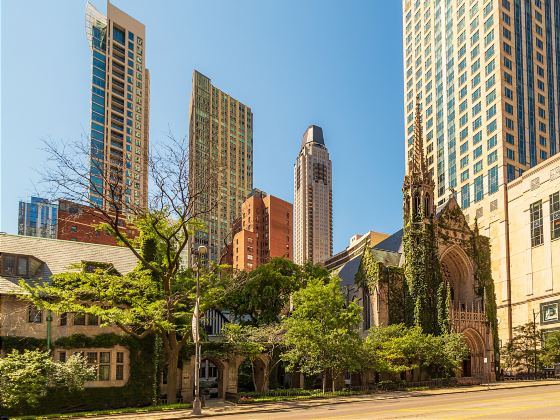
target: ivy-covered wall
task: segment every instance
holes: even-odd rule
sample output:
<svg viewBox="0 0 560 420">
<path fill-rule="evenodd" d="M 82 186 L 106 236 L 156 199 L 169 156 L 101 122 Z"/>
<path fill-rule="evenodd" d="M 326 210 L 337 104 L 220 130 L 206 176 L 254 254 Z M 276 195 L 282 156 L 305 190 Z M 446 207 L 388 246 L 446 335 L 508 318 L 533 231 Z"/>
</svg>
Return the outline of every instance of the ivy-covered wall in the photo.
<svg viewBox="0 0 560 420">
<path fill-rule="evenodd" d="M 23 409 L 23 414 L 43 414 L 125 407 L 143 406 L 151 404 L 152 390 L 150 384 L 153 379 L 153 337 L 148 337 L 142 340 L 115 334 L 101 334 L 94 336 L 87 336 L 80 334 L 62 337 L 54 342 L 55 347 L 70 349 L 89 348 L 110 348 L 116 345 L 121 345 L 128 348 L 130 353 L 130 378 L 124 387 L 90 388 L 77 392 L 70 392 L 56 388 L 49 388 L 47 394 L 36 407 L 27 407 Z M 15 349 L 20 351 L 27 349 L 46 348 L 45 340 L 32 339 L 25 337 L 1 337 L 2 350 L 7 352 Z M 3 414 L 18 414 L 4 409 Z"/>
<path fill-rule="evenodd" d="M 360 266 L 355 278 L 356 283 L 362 287 L 366 287 L 371 294 L 375 290 L 387 292 L 388 319 L 389 324 L 402 323 L 408 325 L 412 325 L 412 302 L 406 281 L 405 282 L 403 267 L 388 266 L 376 260 L 369 247 L 365 247 Z"/>
</svg>

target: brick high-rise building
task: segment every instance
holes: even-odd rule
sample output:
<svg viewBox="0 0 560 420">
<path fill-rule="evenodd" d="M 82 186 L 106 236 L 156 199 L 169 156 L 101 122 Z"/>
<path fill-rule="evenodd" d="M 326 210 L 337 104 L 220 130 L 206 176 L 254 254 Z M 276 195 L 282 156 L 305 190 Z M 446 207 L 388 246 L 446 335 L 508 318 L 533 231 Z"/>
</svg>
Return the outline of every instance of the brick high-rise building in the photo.
<svg viewBox="0 0 560 420">
<path fill-rule="evenodd" d="M 106 223 L 106 217 L 101 211 L 96 208 L 82 205 L 65 200 L 59 200 L 58 205 L 58 218 L 56 222 L 57 233 L 56 238 L 62 240 L 67 240 L 97 244 L 118 246 L 116 239 L 108 233 L 96 227 L 101 224 Z M 121 219 L 120 224 L 120 229 L 127 237 L 133 238 L 139 234 L 137 229 L 128 225 L 125 219 Z"/>
<path fill-rule="evenodd" d="M 226 245 L 231 243 L 233 236 L 233 221 L 240 217 L 242 204 L 251 192 L 253 185 L 253 115 L 250 108 L 214 86 L 209 78 L 194 70 L 192 82 L 192 93 L 190 101 L 189 154 L 189 176 L 192 190 L 191 194 L 198 193 L 194 209 L 199 219 L 205 223 L 206 229 L 195 233 L 193 248 L 204 245 L 208 248 L 208 259 L 217 262 L 224 256 Z"/>
<path fill-rule="evenodd" d="M 294 262 L 301 265 L 306 262 L 323 263 L 332 256 L 333 243 L 332 234 L 332 166 L 324 140 L 322 128 L 311 124 L 303 135 L 300 151 L 294 166 Z"/>
<path fill-rule="evenodd" d="M 242 205 L 241 230 L 234 235 L 233 242 L 233 268 L 240 270 L 251 270 L 275 257 L 282 257 L 292 260 L 292 204 L 258 190 L 254 190 L 250 196 Z"/>
<path fill-rule="evenodd" d="M 92 204 L 108 208 L 107 198 L 114 192 L 126 212 L 126 207 L 147 208 L 148 190 L 149 95 L 149 73 L 145 66 L 146 62 L 146 51 L 145 26 L 108 2 L 106 16 L 101 13 L 88 3 L 86 11 L 86 32 L 92 55 L 91 138 L 91 175 L 90 200 Z"/>
</svg>

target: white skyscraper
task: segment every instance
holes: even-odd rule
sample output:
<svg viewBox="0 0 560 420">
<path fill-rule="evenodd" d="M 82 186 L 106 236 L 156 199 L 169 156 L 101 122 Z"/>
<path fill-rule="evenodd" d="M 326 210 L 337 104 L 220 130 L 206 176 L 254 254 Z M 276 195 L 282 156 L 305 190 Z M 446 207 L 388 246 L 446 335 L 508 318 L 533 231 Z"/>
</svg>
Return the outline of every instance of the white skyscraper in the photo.
<svg viewBox="0 0 560 420">
<path fill-rule="evenodd" d="M 332 256 L 332 166 L 324 140 L 322 128 L 311 124 L 303 135 L 301 147 L 298 157 L 294 166 L 294 204 L 293 208 L 294 216 L 294 263 L 303 264 L 308 261 L 315 263 L 322 263 Z"/>
</svg>

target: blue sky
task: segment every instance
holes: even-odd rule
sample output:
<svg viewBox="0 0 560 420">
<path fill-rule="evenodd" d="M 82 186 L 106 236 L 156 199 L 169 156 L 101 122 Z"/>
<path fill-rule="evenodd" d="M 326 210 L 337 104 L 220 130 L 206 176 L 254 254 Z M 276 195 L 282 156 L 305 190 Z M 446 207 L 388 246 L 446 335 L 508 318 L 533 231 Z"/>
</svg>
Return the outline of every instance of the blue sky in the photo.
<svg viewBox="0 0 560 420">
<path fill-rule="evenodd" d="M 196 69 L 211 78 L 214 84 L 251 107 L 254 114 L 254 186 L 288 201 L 293 201 L 293 167 L 303 133 L 309 124 L 322 126 L 333 165 L 334 252 L 344 249 L 351 235 L 369 230 L 392 232 L 401 226 L 401 189 L 404 166 L 401 0 L 369 0 L 196 0 L 114 0 L 114 4 L 146 25 L 147 66 L 151 72 L 150 140 L 153 146 L 171 130 L 176 137 L 188 135 L 188 109 L 192 71 Z M 85 0 L 2 0 L 0 4 L 1 20 L 1 231 L 17 234 L 17 205 L 35 192 L 39 177 L 36 171 L 46 161 L 41 149 L 41 139 L 72 140 L 87 133 L 89 124 L 90 54 L 85 36 L 84 22 Z M 95 6 L 104 13 L 107 5 L 101 0 L 92 0 Z"/>
</svg>

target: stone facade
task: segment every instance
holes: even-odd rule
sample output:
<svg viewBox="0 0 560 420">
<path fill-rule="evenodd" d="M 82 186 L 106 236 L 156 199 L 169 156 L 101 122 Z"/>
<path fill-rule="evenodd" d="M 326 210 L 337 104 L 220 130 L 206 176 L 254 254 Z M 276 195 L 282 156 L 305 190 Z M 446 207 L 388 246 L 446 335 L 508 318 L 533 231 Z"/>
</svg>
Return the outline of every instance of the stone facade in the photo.
<svg viewBox="0 0 560 420">
<path fill-rule="evenodd" d="M 18 283 L 21 278 L 29 282 L 48 281 L 51 275 L 80 269 L 75 264 L 100 263 L 109 264 L 122 275 L 136 268 L 137 260 L 128 248 L 33 237 L 0 234 L 0 337 L 28 337 L 36 339 L 47 339 L 50 323 L 50 342 L 54 343 L 59 338 L 80 334 L 92 337 L 104 333 L 122 334 L 121 330 L 114 326 L 100 327 L 97 318 L 72 313 L 60 314 L 51 314 L 34 307 L 17 296 L 25 293 Z M 89 357 L 92 364 L 102 366 L 103 376 L 98 376 L 97 380 L 86 383 L 86 387 L 119 387 L 125 385 L 130 374 L 129 350 L 122 346 L 114 346 L 110 348 L 89 348 L 71 349 L 53 348 L 54 357 L 58 360 L 63 360 L 78 351 Z"/>
<path fill-rule="evenodd" d="M 428 171 L 424 156 L 420 111 L 417 107 L 414 131 L 414 144 L 403 186 L 404 228 L 373 247 L 365 249 L 362 255 L 351 260 L 336 273 L 341 277 L 343 287 L 354 288 L 354 297 L 360 299 L 364 309 L 363 334 L 371 327 L 399 323 L 421 326 L 424 332 L 439 334 L 448 330 L 463 334 L 470 350 L 470 357 L 464 361 L 460 376 L 473 378 L 479 381 L 495 380 L 494 354 L 497 342 L 495 338 L 496 330 L 495 300 L 490 269 L 490 252 L 487 238 L 480 235 L 477 229 L 470 228 L 460 207 L 453 194 L 443 205 L 436 208 L 434 202 L 434 184 Z"/>
</svg>

